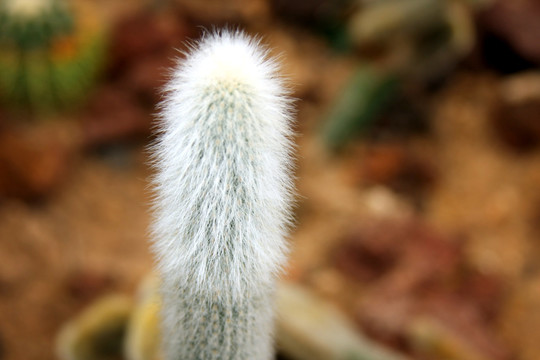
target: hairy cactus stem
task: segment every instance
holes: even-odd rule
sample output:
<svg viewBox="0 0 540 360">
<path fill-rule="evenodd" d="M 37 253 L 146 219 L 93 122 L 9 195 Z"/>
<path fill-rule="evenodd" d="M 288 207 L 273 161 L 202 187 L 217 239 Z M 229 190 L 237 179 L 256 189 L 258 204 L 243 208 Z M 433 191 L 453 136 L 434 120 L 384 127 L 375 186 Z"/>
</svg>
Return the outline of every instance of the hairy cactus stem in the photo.
<svg viewBox="0 0 540 360">
<path fill-rule="evenodd" d="M 273 300 L 276 279 L 286 258 L 287 248 L 285 240 L 290 222 L 291 177 L 291 103 L 281 79 L 277 75 L 277 66 L 258 42 L 239 32 L 222 31 L 204 36 L 178 64 L 167 87 L 160 117 L 160 136 L 153 149 L 156 169 L 155 186 L 156 191 L 153 247 L 161 277 L 163 302 L 162 321 L 164 356 L 166 360 L 206 359 L 265 360 L 273 358 Z"/>
</svg>

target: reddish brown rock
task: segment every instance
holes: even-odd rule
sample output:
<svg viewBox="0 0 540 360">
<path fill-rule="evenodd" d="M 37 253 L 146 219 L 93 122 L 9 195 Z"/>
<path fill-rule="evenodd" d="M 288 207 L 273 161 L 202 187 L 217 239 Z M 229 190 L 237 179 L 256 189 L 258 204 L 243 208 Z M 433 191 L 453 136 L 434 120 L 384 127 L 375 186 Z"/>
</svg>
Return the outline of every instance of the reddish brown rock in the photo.
<svg viewBox="0 0 540 360">
<path fill-rule="evenodd" d="M 171 11 L 167 13 L 161 12 L 145 11 L 140 13 L 133 14 L 119 21 L 113 30 L 111 38 L 110 53 L 110 72 L 113 77 L 128 70 L 130 65 L 139 61 L 146 56 L 151 56 L 161 53 L 166 53 L 172 48 L 182 49 L 185 40 L 195 35 L 193 31 L 187 26 L 181 17 L 177 16 L 176 11 Z"/>
<path fill-rule="evenodd" d="M 452 275 L 460 260 L 460 249 L 457 244 L 442 236 L 417 220 L 412 221 L 380 220 L 375 219 L 351 232 L 337 250 L 335 261 L 337 267 L 352 277 L 362 278 L 361 274 L 368 272 L 372 273 L 372 279 L 376 280 L 374 284 L 379 288 L 387 288 L 400 293 L 414 291 L 442 280 Z"/>
<path fill-rule="evenodd" d="M 540 32 L 540 2 L 536 0 L 516 0 L 512 1 L 504 0 L 497 0 L 491 7 L 481 14 L 480 19 L 480 24 L 489 31 L 494 33 L 508 41 L 519 54 L 530 61 L 540 64 L 540 43 L 537 36 Z"/>
<path fill-rule="evenodd" d="M 456 350 L 455 353 L 464 352 L 466 347 L 471 352 L 476 353 L 482 356 L 476 358 L 497 360 L 500 359 L 509 359 L 513 358 L 502 340 L 493 332 L 489 322 L 486 322 L 475 303 L 465 296 L 461 296 L 451 293 L 441 293 L 432 294 L 424 298 L 421 304 L 421 309 L 417 310 L 421 315 L 432 318 L 449 332 L 457 341 L 454 347 L 458 347 L 460 343 L 463 350 Z M 415 336 L 411 334 L 407 336 Z"/>
<path fill-rule="evenodd" d="M 419 194 L 431 188 L 435 183 L 437 179 L 437 170 L 431 157 L 424 149 L 417 149 L 404 143 L 380 143 L 368 145 L 364 154 L 359 159 L 359 173 L 360 181 L 369 184 L 380 184 L 385 185 L 401 193 L 412 195 Z"/>
<path fill-rule="evenodd" d="M 540 98 L 516 103 L 502 103 L 493 117 L 494 128 L 497 135 L 502 141 L 513 149 L 519 152 L 527 152 L 536 149 L 540 143 Z"/>
<path fill-rule="evenodd" d="M 59 187 L 66 177 L 71 163 L 71 150 L 52 132 L 43 129 L 27 130 L 5 130 L 0 133 L 0 197 L 18 197 L 29 200 L 46 196 Z"/>
<path fill-rule="evenodd" d="M 362 161 L 362 173 L 365 180 L 369 182 L 378 183 L 391 183 L 402 171 L 407 156 L 405 147 L 396 144 L 382 144 L 368 147 L 365 158 Z"/>
<path fill-rule="evenodd" d="M 506 77 L 501 80 L 498 89 L 498 101 L 491 106 L 491 117 L 496 135 L 507 145 L 512 149 L 518 152 L 527 152 L 536 149 L 540 143 L 540 72 L 536 71 L 529 71 Z"/>
<path fill-rule="evenodd" d="M 126 91 L 134 93 L 142 102 L 147 107 L 149 112 L 153 111 L 157 103 L 161 100 L 162 90 L 169 76 L 171 69 L 175 64 L 175 59 L 179 54 L 173 50 L 167 54 L 159 54 L 150 57 L 146 57 L 135 63 L 128 69 L 122 82 L 122 88 Z"/>
<path fill-rule="evenodd" d="M 114 284 L 113 276 L 86 269 L 82 269 L 70 274 L 66 281 L 66 288 L 69 294 L 83 304 L 88 303 L 100 296 L 104 294 L 107 290 L 111 290 Z"/>
<path fill-rule="evenodd" d="M 91 100 L 81 120 L 82 144 L 83 148 L 92 148 L 116 142 L 137 139 L 144 139 L 149 136 L 151 127 L 152 116 L 146 109 L 139 105 L 135 96 L 118 87 L 112 86 L 108 86 L 100 89 Z"/>
<path fill-rule="evenodd" d="M 442 346 L 456 346 L 455 354 L 460 354 L 470 349 L 471 353 L 480 354 L 482 359 L 510 359 L 506 345 L 493 333 L 492 326 L 500 309 L 504 288 L 500 279 L 493 275 L 482 274 L 468 265 L 463 256 L 460 243 L 444 236 L 417 219 L 404 221 L 373 219 L 365 222 L 350 233 L 336 249 L 333 260 L 335 267 L 351 281 L 363 282 L 362 296 L 356 302 L 356 318 L 363 329 L 371 335 L 392 346 L 412 351 L 417 334 L 414 329 L 418 320 L 427 318 L 437 322 L 437 327 L 445 330 L 436 336 L 442 337 Z M 423 359 L 438 359 L 436 352 L 421 353 Z"/>
<path fill-rule="evenodd" d="M 404 243 L 400 240 L 401 226 L 397 226 L 390 221 L 382 221 L 371 222 L 353 230 L 350 234 L 346 235 L 343 241 L 334 253 L 334 264 L 342 273 L 351 278 L 361 281 L 372 281 L 384 275 L 394 267 L 399 255 L 402 251 Z M 381 231 L 384 227 L 385 231 Z"/>
<path fill-rule="evenodd" d="M 270 17 L 270 10 L 267 0 L 231 0 L 227 1 L 215 0 L 197 1 L 199 0 L 176 0 L 175 2 L 181 11 L 192 24 L 210 29 L 215 27 L 219 28 L 226 27 L 232 24 L 239 24 L 243 27 L 248 24 L 254 27 L 259 27 L 262 25 L 266 25 Z"/>
</svg>

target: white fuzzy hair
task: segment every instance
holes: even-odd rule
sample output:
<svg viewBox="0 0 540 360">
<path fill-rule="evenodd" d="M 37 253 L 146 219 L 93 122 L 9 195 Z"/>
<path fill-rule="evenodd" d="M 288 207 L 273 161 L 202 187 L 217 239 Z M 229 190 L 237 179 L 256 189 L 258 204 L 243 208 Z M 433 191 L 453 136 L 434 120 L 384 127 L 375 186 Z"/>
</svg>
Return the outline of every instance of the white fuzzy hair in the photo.
<svg viewBox="0 0 540 360">
<path fill-rule="evenodd" d="M 154 180 L 156 192 L 153 231 L 153 247 L 162 279 L 164 350 L 166 360 L 181 359 L 268 359 L 272 357 L 272 301 L 276 278 L 286 259 L 287 248 L 285 238 L 289 227 L 292 186 L 291 176 L 291 102 L 282 81 L 277 75 L 277 66 L 258 42 L 239 32 L 222 31 L 207 35 L 194 45 L 184 61 L 180 61 L 167 87 L 160 115 L 160 136 L 154 147 L 154 158 L 157 174 Z"/>
</svg>

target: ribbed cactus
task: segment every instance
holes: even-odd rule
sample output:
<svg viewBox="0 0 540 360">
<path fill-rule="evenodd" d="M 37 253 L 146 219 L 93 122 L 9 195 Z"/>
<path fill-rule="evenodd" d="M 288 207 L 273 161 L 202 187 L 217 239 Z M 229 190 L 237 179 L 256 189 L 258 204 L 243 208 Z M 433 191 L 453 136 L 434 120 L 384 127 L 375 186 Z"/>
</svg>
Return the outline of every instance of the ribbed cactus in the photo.
<svg viewBox="0 0 540 360">
<path fill-rule="evenodd" d="M 161 135 L 155 147 L 155 162 L 158 170 L 155 180 L 157 196 L 156 201 L 153 245 L 162 279 L 164 356 L 166 360 L 214 359 L 259 360 L 273 358 L 273 299 L 276 278 L 285 260 L 287 247 L 284 239 L 288 227 L 292 184 L 290 176 L 291 132 L 290 101 L 276 72 L 277 67 L 257 42 L 238 32 L 225 32 L 204 36 L 173 73 L 161 111 Z"/>
<path fill-rule="evenodd" d="M 29 108 L 55 108 L 73 105 L 82 99 L 93 82 L 104 58 L 105 43 L 103 23 L 93 13 L 91 3 L 74 2 L 70 3 L 64 0 L 0 0 L 0 101 L 11 106 L 16 105 Z"/>
<path fill-rule="evenodd" d="M 73 29 L 73 18 L 65 3 L 59 0 L 4 0 L 0 5 L 0 40 L 20 49 L 28 50 L 40 47 L 48 46 L 55 37 L 69 35 Z"/>
</svg>

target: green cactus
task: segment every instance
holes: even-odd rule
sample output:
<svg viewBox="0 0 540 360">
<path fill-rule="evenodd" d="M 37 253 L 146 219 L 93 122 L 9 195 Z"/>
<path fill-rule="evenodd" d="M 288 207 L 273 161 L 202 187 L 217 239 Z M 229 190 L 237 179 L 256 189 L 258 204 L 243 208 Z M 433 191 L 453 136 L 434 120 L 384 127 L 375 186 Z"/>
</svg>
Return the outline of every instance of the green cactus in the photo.
<svg viewBox="0 0 540 360">
<path fill-rule="evenodd" d="M 57 0 L 5 0 L 0 6 L 0 41 L 4 44 L 10 44 L 16 48 L 27 49 L 40 48 L 47 47 L 55 37 L 71 33 L 73 29 L 73 18 L 64 3 Z"/>
<path fill-rule="evenodd" d="M 104 32 L 88 11 L 84 11 L 84 20 L 63 1 L 59 0 L 6 0 L 0 4 L 0 101 L 10 106 L 18 106 L 37 110 L 58 108 L 76 104 L 84 97 L 96 76 L 102 62 L 104 49 Z"/>
</svg>

